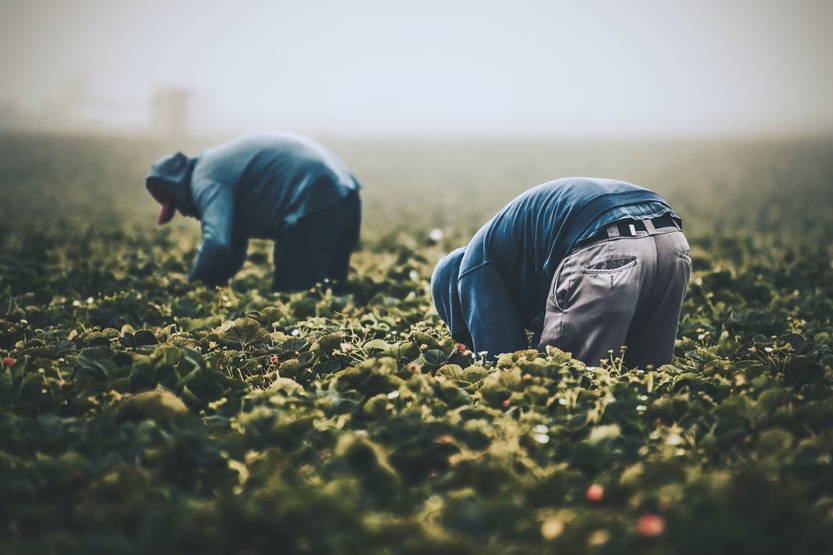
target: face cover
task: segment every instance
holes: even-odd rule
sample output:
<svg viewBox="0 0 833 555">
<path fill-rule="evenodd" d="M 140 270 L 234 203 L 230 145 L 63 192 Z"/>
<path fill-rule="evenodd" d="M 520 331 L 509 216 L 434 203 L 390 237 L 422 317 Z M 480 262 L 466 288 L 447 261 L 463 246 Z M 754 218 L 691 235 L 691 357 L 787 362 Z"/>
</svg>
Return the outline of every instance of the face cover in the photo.
<svg viewBox="0 0 833 555">
<path fill-rule="evenodd" d="M 175 214 L 175 209 L 172 196 L 164 191 L 163 187 L 157 183 L 150 181 L 147 186 L 148 190 L 155 200 L 160 203 L 161 207 L 157 222 L 158 225 L 163 225 L 171 221 Z"/>
</svg>

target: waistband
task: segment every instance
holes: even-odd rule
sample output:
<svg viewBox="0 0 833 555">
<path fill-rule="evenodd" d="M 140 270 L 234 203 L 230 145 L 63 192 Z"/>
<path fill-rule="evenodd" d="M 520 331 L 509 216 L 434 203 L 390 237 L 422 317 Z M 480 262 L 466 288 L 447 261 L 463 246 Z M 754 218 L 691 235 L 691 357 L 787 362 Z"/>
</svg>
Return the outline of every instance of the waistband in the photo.
<svg viewBox="0 0 833 555">
<path fill-rule="evenodd" d="M 623 237 L 634 237 L 638 236 L 640 232 L 650 235 L 654 234 L 656 230 L 672 227 L 682 231 L 682 222 L 674 218 L 668 213 L 658 217 L 644 220 L 628 219 L 617 221 L 598 231 L 588 238 L 582 241 L 578 246 L 583 246 L 592 242 L 610 238 Z"/>
</svg>

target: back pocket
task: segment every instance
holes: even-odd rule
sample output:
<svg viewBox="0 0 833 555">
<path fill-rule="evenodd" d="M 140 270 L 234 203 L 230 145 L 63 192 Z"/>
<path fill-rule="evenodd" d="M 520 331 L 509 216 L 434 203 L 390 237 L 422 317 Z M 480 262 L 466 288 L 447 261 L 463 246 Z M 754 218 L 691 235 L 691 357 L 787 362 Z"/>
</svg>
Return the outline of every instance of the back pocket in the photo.
<svg viewBox="0 0 833 555">
<path fill-rule="evenodd" d="M 632 266 L 636 263 L 636 257 L 632 256 L 609 259 L 598 262 L 586 267 L 584 271 L 587 273 L 608 273 L 622 271 Z"/>
</svg>

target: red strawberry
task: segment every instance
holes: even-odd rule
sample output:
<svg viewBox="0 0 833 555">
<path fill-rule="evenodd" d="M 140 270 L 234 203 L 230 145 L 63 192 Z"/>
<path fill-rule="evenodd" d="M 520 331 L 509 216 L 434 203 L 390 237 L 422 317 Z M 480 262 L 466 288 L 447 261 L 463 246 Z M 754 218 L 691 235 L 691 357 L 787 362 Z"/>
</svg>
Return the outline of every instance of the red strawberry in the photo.
<svg viewBox="0 0 833 555">
<path fill-rule="evenodd" d="M 599 502 L 603 499 L 604 495 L 604 488 L 600 484 L 594 483 L 587 490 L 586 495 L 586 499 L 591 502 Z"/>
<path fill-rule="evenodd" d="M 15 364 L 16 363 L 16 359 L 10 357 L 6 357 L 2 360 L 5 365 L 5 366 L 9 367 Z"/>
<path fill-rule="evenodd" d="M 656 537 L 661 535 L 664 530 L 664 519 L 658 515 L 650 513 L 640 516 L 636 523 L 635 528 L 636 535 L 637 534 L 644 537 Z"/>
</svg>

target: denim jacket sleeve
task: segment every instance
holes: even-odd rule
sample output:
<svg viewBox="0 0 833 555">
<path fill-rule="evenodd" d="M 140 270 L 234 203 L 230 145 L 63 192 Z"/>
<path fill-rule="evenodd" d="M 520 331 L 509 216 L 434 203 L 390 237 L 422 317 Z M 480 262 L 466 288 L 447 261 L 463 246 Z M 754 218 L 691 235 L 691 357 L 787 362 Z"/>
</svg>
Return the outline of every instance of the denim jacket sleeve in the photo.
<svg viewBox="0 0 833 555">
<path fill-rule="evenodd" d="M 201 214 L 202 238 L 194 264 L 189 276 L 189 281 L 200 280 L 209 285 L 222 285 L 226 283 L 231 275 L 232 253 L 232 238 L 234 207 L 234 201 L 232 189 L 219 183 L 211 183 L 201 188 L 195 199 Z"/>
<path fill-rule="evenodd" d="M 528 348 L 525 329 L 517 308 L 512 300 L 496 266 L 491 263 L 487 263 L 465 272 L 460 277 L 458 283 L 460 302 L 464 318 L 472 339 L 474 352 L 487 352 L 490 359 L 494 360 L 500 354 Z"/>
</svg>

